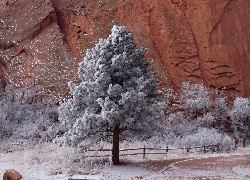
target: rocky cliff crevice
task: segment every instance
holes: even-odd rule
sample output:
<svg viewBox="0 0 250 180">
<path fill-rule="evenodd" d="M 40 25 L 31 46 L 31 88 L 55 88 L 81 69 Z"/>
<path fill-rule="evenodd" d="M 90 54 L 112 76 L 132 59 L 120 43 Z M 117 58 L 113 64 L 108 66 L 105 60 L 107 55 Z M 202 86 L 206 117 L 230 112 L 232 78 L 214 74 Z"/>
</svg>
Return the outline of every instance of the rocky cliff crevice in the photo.
<svg viewBox="0 0 250 180">
<path fill-rule="evenodd" d="M 42 33 L 42 31 L 49 27 L 51 25 L 53 25 L 53 23 L 56 23 L 56 15 L 54 10 L 50 12 L 49 13 L 49 14 L 40 21 L 31 29 L 33 29 L 33 33 L 29 36 L 31 37 L 27 37 L 31 40 L 35 38 L 35 37 Z"/>
</svg>

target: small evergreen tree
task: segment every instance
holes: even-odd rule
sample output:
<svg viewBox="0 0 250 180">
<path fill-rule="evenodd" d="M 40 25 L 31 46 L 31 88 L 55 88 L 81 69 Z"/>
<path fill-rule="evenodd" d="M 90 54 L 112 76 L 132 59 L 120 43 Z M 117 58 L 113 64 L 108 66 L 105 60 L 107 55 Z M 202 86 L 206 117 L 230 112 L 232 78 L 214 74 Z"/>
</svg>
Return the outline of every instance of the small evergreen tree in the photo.
<svg viewBox="0 0 250 180">
<path fill-rule="evenodd" d="M 246 136 L 246 135 L 250 128 L 250 99 L 248 98 L 237 97 L 234 101 L 233 107 L 232 109 L 229 113 L 230 117 L 232 121 L 232 127 L 234 130 L 239 132 L 242 136 Z"/>
<path fill-rule="evenodd" d="M 229 104 L 227 103 L 228 99 L 227 95 L 222 91 L 220 91 L 217 89 L 216 88 L 215 93 L 216 97 L 214 103 L 213 107 L 214 106 L 213 114 L 216 120 L 216 124 L 220 129 L 225 130 L 224 123 L 225 125 L 227 118 L 228 120 L 229 114 Z"/>
<path fill-rule="evenodd" d="M 114 164 L 119 164 L 119 135 L 122 133 L 130 136 L 147 138 L 154 132 L 160 132 L 156 130 L 161 127 L 160 123 L 161 117 L 166 107 L 165 103 L 156 100 L 157 94 L 156 88 L 159 81 L 155 78 L 155 74 L 151 69 L 148 62 L 144 59 L 145 49 L 137 49 L 134 40 L 133 35 L 127 31 L 125 27 L 114 26 L 111 35 L 106 39 L 100 39 L 99 43 L 93 48 L 87 51 L 84 61 L 80 63 L 79 74 L 80 84 L 76 85 L 69 83 L 72 97 L 62 103 L 59 109 L 59 120 L 65 124 L 68 130 L 63 137 L 65 144 L 85 149 L 94 144 L 104 140 L 109 131 L 112 135 L 113 139 L 112 160 Z"/>
</svg>

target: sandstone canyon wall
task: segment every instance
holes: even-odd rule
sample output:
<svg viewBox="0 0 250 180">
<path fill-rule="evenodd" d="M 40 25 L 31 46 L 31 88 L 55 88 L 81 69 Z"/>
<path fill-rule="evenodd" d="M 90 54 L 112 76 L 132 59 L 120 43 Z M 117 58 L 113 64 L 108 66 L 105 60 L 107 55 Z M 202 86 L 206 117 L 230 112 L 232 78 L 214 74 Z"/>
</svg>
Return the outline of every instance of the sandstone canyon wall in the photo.
<svg viewBox="0 0 250 180">
<path fill-rule="evenodd" d="M 244 96 L 250 96 L 250 9 L 250 0 L 135 0 L 16 0 L 0 0 L 0 76 L 4 84 L 14 81 L 21 87 L 31 83 L 40 84 L 43 88 L 43 93 L 48 94 L 55 99 L 60 99 L 67 94 L 67 81 L 72 80 L 77 81 L 77 68 L 85 54 L 86 49 L 93 47 L 99 38 L 107 38 L 113 25 L 125 25 L 134 35 L 138 46 L 148 48 L 147 57 L 152 63 L 162 81 L 162 85 L 172 84 L 177 87 L 184 81 L 190 81 L 194 83 L 203 83 L 210 87 L 224 88 L 233 93 Z"/>
</svg>

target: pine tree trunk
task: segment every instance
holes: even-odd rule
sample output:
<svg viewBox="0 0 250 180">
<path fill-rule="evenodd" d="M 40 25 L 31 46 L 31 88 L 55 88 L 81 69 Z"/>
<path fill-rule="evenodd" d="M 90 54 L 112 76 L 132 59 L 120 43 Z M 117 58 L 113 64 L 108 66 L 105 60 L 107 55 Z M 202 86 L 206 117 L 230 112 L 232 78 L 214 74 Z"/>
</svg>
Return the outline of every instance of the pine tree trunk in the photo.
<svg viewBox="0 0 250 180">
<path fill-rule="evenodd" d="M 112 161 L 114 165 L 118 165 L 119 163 L 119 125 L 116 125 L 115 129 L 113 131 L 113 141 L 112 156 Z"/>
</svg>

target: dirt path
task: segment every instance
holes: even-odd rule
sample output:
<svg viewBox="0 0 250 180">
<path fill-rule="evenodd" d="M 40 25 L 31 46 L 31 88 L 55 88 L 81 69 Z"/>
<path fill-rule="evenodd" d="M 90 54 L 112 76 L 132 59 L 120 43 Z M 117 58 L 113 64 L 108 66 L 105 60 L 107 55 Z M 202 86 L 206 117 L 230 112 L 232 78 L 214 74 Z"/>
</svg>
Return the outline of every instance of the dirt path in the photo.
<svg viewBox="0 0 250 180">
<path fill-rule="evenodd" d="M 245 155 L 236 155 L 216 157 L 202 158 L 186 159 L 166 161 L 155 162 L 147 163 L 148 167 L 145 167 L 158 172 L 157 175 L 151 175 L 144 178 L 145 179 L 155 180 L 168 179 L 185 179 L 208 180 L 222 179 L 229 180 L 245 180 L 250 179 L 250 153 Z"/>
</svg>

